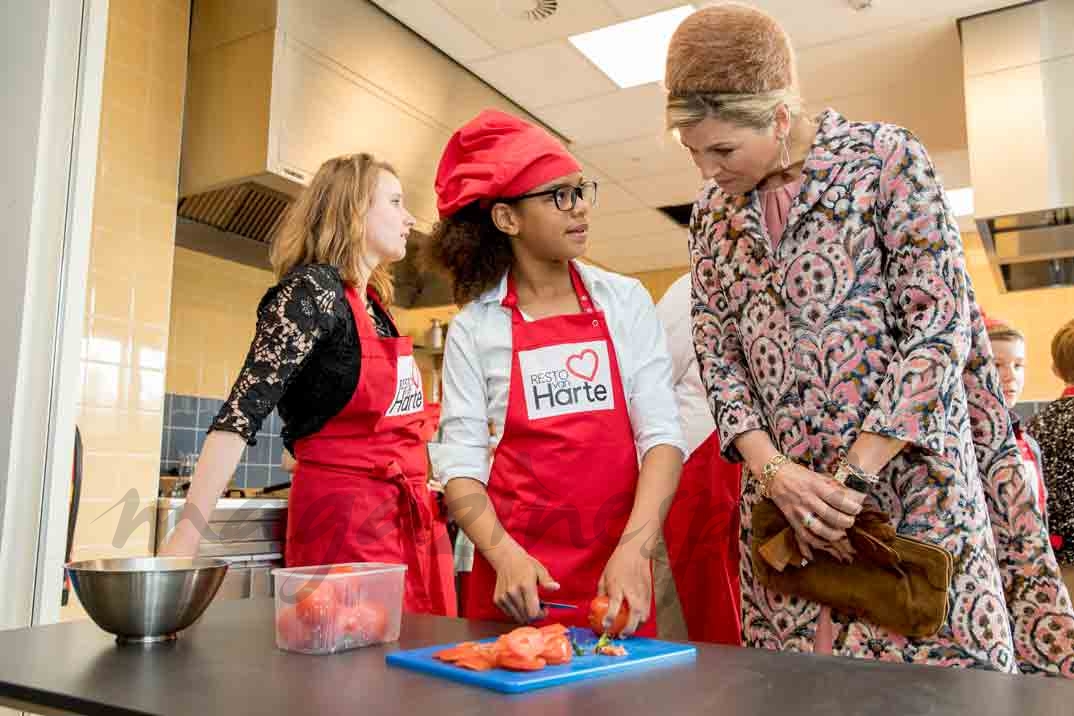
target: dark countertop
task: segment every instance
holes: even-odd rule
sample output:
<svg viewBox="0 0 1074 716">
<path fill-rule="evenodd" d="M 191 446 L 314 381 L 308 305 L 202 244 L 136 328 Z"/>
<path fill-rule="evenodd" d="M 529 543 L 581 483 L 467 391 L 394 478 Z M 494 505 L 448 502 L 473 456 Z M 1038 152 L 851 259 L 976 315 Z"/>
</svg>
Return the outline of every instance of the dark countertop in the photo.
<svg viewBox="0 0 1074 716">
<path fill-rule="evenodd" d="M 835 716 L 842 714 L 879 714 L 1068 715 L 1074 711 L 1074 684 L 1054 679 L 870 662 L 699 645 L 696 662 L 672 665 L 520 695 L 503 695 L 386 666 L 384 656 L 389 649 L 416 647 L 493 635 L 503 630 L 497 625 L 434 617 L 405 617 L 399 646 L 361 649 L 331 656 L 308 656 L 281 652 L 274 647 L 273 601 L 266 599 L 214 603 L 199 622 L 173 643 L 151 647 L 121 647 L 89 620 L 0 633 L 0 704 L 36 711 L 57 710 L 88 714 L 338 714 L 494 714 L 498 716 L 577 713 L 621 716 L 663 714 Z"/>
</svg>

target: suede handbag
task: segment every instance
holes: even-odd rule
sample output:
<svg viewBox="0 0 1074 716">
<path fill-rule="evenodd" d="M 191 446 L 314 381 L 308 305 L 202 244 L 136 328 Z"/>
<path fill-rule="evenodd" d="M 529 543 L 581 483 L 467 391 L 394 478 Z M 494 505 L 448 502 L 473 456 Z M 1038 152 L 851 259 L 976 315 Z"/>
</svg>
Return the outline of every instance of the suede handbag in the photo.
<svg viewBox="0 0 1074 716">
<path fill-rule="evenodd" d="M 847 534 L 855 553 L 852 563 L 843 563 L 824 551 L 814 550 L 814 557 L 805 567 L 794 532 L 779 507 L 768 498 L 755 505 L 752 511 L 751 559 L 755 577 L 768 589 L 805 598 L 828 606 L 837 611 L 855 616 L 908 637 L 923 638 L 935 635 L 945 623 L 949 607 L 949 591 L 953 574 L 953 557 L 947 550 L 923 541 L 898 535 L 883 512 L 872 509 L 862 510 Z"/>
</svg>

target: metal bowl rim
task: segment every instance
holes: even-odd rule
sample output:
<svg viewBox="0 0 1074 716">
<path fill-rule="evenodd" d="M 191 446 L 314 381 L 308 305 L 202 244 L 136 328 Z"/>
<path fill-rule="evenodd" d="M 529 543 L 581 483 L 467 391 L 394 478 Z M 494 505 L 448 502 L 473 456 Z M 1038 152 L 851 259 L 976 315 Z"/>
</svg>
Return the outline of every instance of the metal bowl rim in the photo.
<svg viewBox="0 0 1074 716">
<path fill-rule="evenodd" d="M 156 574 L 194 572 L 204 570 L 211 570 L 228 567 L 230 563 L 225 560 L 205 557 L 190 558 L 180 557 L 160 557 L 149 556 L 145 557 L 119 558 L 104 558 L 74 561 L 65 564 L 65 569 L 71 572 L 79 572 L 87 574 Z M 122 568 L 99 568 L 92 566 L 96 563 L 123 562 L 129 560 L 152 560 L 156 561 L 156 566 L 146 569 Z M 183 566 L 167 568 L 167 562 L 182 562 Z"/>
</svg>

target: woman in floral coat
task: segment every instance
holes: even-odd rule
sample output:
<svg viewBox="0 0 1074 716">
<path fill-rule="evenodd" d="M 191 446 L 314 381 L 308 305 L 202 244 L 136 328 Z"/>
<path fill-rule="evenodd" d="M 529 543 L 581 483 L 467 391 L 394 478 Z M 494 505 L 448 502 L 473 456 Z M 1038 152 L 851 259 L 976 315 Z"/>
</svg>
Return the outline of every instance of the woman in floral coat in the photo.
<svg viewBox="0 0 1074 716">
<path fill-rule="evenodd" d="M 1074 675 L 1074 615 L 1036 504 L 1027 486 L 963 255 L 958 229 L 925 149 L 909 131 L 891 125 L 850 122 L 831 109 L 808 118 L 797 95 L 793 51 L 782 29 L 768 16 L 745 6 L 720 4 L 686 18 L 672 40 L 667 66 L 668 118 L 707 181 L 694 207 L 691 225 L 695 346 L 726 455 L 745 462 L 756 479 L 743 479 L 742 573 L 744 641 L 749 646 L 918 663 Z M 888 513 L 898 533 L 941 545 L 955 557 L 947 622 L 933 638 L 909 638 L 819 604 L 767 590 L 754 580 L 748 551 L 751 509 L 764 493 L 772 498 L 787 518 L 807 559 L 819 548 L 850 559 L 846 532 L 864 503 Z M 864 496 L 831 479 L 837 468 L 872 482 Z"/>
</svg>

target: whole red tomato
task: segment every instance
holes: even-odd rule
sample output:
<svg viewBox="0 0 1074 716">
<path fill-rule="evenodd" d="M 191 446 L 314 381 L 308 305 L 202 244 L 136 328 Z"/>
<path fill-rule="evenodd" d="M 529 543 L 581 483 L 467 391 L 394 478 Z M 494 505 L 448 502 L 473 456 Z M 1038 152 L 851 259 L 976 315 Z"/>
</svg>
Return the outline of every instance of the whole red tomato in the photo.
<svg viewBox="0 0 1074 716">
<path fill-rule="evenodd" d="M 624 599 L 621 603 L 620 609 L 613 623 L 608 629 L 604 628 L 603 623 L 609 608 L 609 598 L 605 595 L 600 595 L 593 599 L 590 606 L 589 621 L 592 630 L 597 634 L 605 633 L 614 638 L 618 638 L 627 624 L 629 617 L 629 607 Z"/>
<path fill-rule="evenodd" d="M 347 637 L 354 640 L 364 642 L 375 642 L 384 641 L 387 636 L 387 613 L 382 606 L 368 601 L 352 607 L 340 607 L 337 624 L 341 632 Z"/>
<path fill-rule="evenodd" d="M 325 625 L 331 622 L 334 618 L 337 606 L 336 599 L 336 592 L 333 586 L 326 581 L 322 581 L 317 585 L 310 584 L 299 589 L 295 596 L 296 604 L 295 608 L 299 621 L 309 626 Z"/>
<path fill-rule="evenodd" d="M 307 637 L 306 628 L 298 619 L 296 608 L 291 606 L 283 606 L 276 615 L 277 646 L 281 648 L 299 649 L 304 647 Z"/>
</svg>

